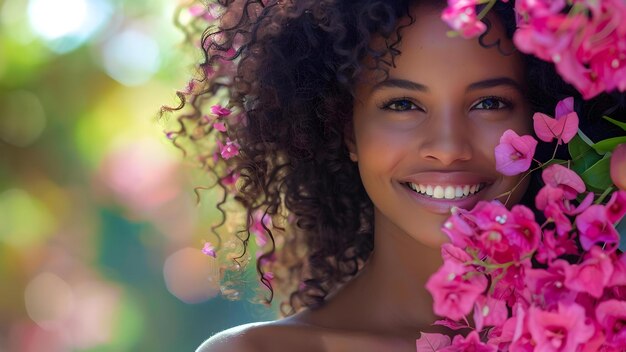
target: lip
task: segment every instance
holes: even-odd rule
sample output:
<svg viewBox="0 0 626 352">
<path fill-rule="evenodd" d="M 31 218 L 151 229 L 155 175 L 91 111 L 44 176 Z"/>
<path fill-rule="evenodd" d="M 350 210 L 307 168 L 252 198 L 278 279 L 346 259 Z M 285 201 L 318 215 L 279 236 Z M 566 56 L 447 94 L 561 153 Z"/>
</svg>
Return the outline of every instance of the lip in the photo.
<svg viewBox="0 0 626 352">
<path fill-rule="evenodd" d="M 406 177 L 401 179 L 398 184 L 413 200 L 418 202 L 421 206 L 434 213 L 444 215 L 449 215 L 451 207 L 457 207 L 465 209 L 471 209 L 481 200 L 483 192 L 494 183 L 494 179 L 487 176 L 471 172 L 459 171 L 454 171 L 450 172 L 424 172 Z M 408 181 L 417 184 L 426 184 L 448 186 L 446 185 L 456 186 L 460 185 L 485 184 L 480 192 L 470 195 L 460 199 L 438 199 L 415 192 L 405 185 Z"/>
</svg>

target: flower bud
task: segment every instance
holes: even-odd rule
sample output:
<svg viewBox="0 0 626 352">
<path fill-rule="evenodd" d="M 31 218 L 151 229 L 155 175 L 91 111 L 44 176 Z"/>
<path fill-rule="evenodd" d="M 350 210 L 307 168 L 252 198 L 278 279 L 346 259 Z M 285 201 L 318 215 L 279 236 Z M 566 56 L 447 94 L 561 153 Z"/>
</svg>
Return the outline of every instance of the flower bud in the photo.
<svg viewBox="0 0 626 352">
<path fill-rule="evenodd" d="M 626 190 L 626 143 L 622 143 L 615 148 L 612 153 L 610 161 L 610 175 L 613 182 L 619 189 Z"/>
</svg>

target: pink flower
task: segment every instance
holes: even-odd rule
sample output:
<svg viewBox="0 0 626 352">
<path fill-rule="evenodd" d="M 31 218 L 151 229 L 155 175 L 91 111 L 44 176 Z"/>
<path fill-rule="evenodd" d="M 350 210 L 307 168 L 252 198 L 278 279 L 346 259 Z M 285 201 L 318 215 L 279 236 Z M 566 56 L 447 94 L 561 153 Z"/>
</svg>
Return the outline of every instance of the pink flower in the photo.
<svg viewBox="0 0 626 352">
<path fill-rule="evenodd" d="M 221 118 L 227 116 L 231 114 L 231 110 L 220 105 L 215 105 L 211 107 L 211 113 Z"/>
<path fill-rule="evenodd" d="M 619 235 L 610 220 L 608 219 L 607 212 L 604 206 L 600 205 L 592 205 L 579 215 L 577 216 L 575 221 L 576 225 L 579 230 L 581 246 L 586 250 L 588 250 L 595 244 L 599 242 L 603 243 L 609 246 L 609 248 L 616 247 L 619 243 Z"/>
<path fill-rule="evenodd" d="M 216 258 L 216 252 L 214 246 L 209 242 L 205 242 L 203 247 L 202 249 L 202 253 L 208 256 L 210 256 L 214 258 Z"/>
<path fill-rule="evenodd" d="M 530 269 L 526 271 L 525 281 L 532 294 L 542 298 L 545 302 L 544 308 L 551 309 L 556 309 L 559 302 L 564 303 L 574 303 L 577 293 L 571 290 L 565 286 L 566 275 L 566 271 L 569 267 L 569 263 L 564 260 L 559 259 L 554 261 L 547 269 Z"/>
<path fill-rule="evenodd" d="M 596 309 L 595 314 L 598 322 L 605 332 L 606 334 L 606 344 L 621 351 L 626 350 L 626 301 L 610 300 L 599 303 Z"/>
<path fill-rule="evenodd" d="M 595 245 L 587 255 L 585 261 L 580 264 L 573 264 L 566 267 L 565 272 L 566 277 L 565 282 L 565 286 L 570 289 L 579 292 L 585 292 L 596 298 L 600 298 L 604 292 L 604 288 L 608 285 L 610 279 L 613 273 L 613 266 L 610 257 Z"/>
<path fill-rule="evenodd" d="M 226 132 L 226 127 L 225 123 L 221 122 L 217 122 L 213 124 L 213 128 L 218 131 L 222 132 Z"/>
<path fill-rule="evenodd" d="M 471 257 L 465 250 L 454 245 L 450 243 L 443 244 L 441 249 L 443 261 L 453 261 L 459 264 L 466 264 L 472 261 Z"/>
<path fill-rule="evenodd" d="M 550 262 L 560 256 L 566 254 L 577 254 L 578 250 L 575 241 L 567 236 L 561 235 L 555 236 L 555 230 L 544 229 L 541 244 L 538 248 L 535 257 L 536 260 L 541 263 L 545 263 Z"/>
<path fill-rule="evenodd" d="M 570 200 L 575 199 L 579 193 L 583 193 L 586 189 L 584 182 L 575 172 L 559 164 L 552 164 L 542 171 L 542 178 L 545 183 L 553 187 L 561 188 L 564 192 L 564 197 Z"/>
<path fill-rule="evenodd" d="M 457 208 L 444 224 L 442 230 L 450 239 L 452 244 L 459 247 L 465 247 L 469 245 L 473 242 L 472 238 L 475 233 L 473 224 L 468 220 L 466 215 L 469 211 Z"/>
<path fill-rule="evenodd" d="M 626 191 L 620 190 L 613 193 L 609 201 L 606 205 L 607 217 L 608 221 L 617 224 L 622 218 L 626 213 Z"/>
<path fill-rule="evenodd" d="M 528 170 L 532 161 L 533 156 L 538 142 L 531 136 L 526 135 L 522 136 L 517 135 L 514 131 L 509 129 L 500 137 L 500 143 L 495 147 L 496 170 L 505 175 L 510 176 L 516 175 Z"/>
<path fill-rule="evenodd" d="M 420 338 L 416 340 L 416 351 L 440 351 L 442 348 L 450 345 L 451 341 L 450 337 L 442 334 L 434 333 L 428 333 L 420 332 Z"/>
<path fill-rule="evenodd" d="M 535 351 L 540 352 L 558 352 L 575 351 L 589 340 L 594 334 L 595 330 L 593 326 L 586 323 L 584 308 L 576 304 L 567 305 L 559 304 L 557 312 L 544 311 L 536 307 L 530 307 L 528 314 L 528 328 L 532 337 L 536 344 Z"/>
<path fill-rule="evenodd" d="M 533 117 L 535 132 L 539 139 L 546 142 L 551 142 L 555 137 L 560 145 L 562 141 L 567 143 L 577 134 L 579 120 L 577 114 L 573 109 L 573 97 L 569 97 L 558 102 L 555 112 L 555 118 L 552 118 L 542 113 L 535 113 Z"/>
<path fill-rule="evenodd" d="M 501 326 L 508 319 L 508 313 L 506 303 L 504 300 L 497 299 L 492 296 L 484 296 L 482 295 L 478 297 L 475 305 L 473 317 L 478 331 L 482 330 L 484 326 Z"/>
<path fill-rule="evenodd" d="M 486 344 L 481 342 L 477 331 L 473 330 L 466 338 L 461 335 L 456 335 L 453 340 L 451 345 L 437 351 L 440 352 L 462 352 L 466 351 L 481 352 L 497 352 L 497 348 L 494 346 Z"/>
<path fill-rule="evenodd" d="M 253 216 L 250 228 L 250 232 L 255 235 L 256 242 L 257 246 L 262 247 L 268 242 L 268 239 L 265 228 L 271 228 L 271 219 L 269 215 L 265 215 L 263 211 L 256 211 Z"/>
<path fill-rule="evenodd" d="M 611 287 L 616 286 L 626 286 L 626 255 L 624 252 L 618 256 L 613 252 L 613 262 L 612 260 L 613 268 L 613 274 L 607 285 L 607 286 Z"/>
<path fill-rule="evenodd" d="M 442 267 L 434 274 L 427 281 L 426 287 L 433 297 L 434 301 L 433 305 L 435 314 L 455 320 L 459 320 L 470 312 L 476 299 L 487 287 L 487 279 L 481 274 L 471 270 L 467 267 L 458 264 L 452 261 L 446 261 Z"/>
<path fill-rule="evenodd" d="M 486 29 L 486 25 L 477 18 L 476 9 L 478 2 L 477 0 L 448 0 L 448 7 L 443 12 L 441 18 L 452 28 L 460 33 L 465 38 L 471 38 L 482 34 Z"/>
<path fill-rule="evenodd" d="M 612 152 L 610 162 L 610 173 L 611 179 L 616 186 L 622 190 L 626 190 L 626 143 L 622 143 L 615 148 Z"/>
<path fill-rule="evenodd" d="M 227 138 L 226 142 L 227 143 L 223 144 L 218 140 L 217 142 L 220 152 L 221 157 L 226 160 L 227 160 L 239 154 L 239 147 L 237 143 L 232 141 L 231 140 Z"/>
</svg>

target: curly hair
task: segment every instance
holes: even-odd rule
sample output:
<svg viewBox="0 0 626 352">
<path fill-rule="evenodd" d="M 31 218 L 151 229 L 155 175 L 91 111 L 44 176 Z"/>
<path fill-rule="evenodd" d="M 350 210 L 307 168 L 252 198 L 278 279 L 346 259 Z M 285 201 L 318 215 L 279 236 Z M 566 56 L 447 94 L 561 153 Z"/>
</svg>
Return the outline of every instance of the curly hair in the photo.
<svg viewBox="0 0 626 352">
<path fill-rule="evenodd" d="M 244 258 L 251 238 L 250 229 L 257 214 L 272 221 L 273 226 L 260 222 L 269 241 L 267 246 L 258 250 L 257 267 L 261 282 L 269 288 L 271 302 L 276 287 L 288 296 L 282 314 L 291 314 L 304 307 L 316 307 L 323 304 L 325 297 L 358 272 L 373 250 L 373 206 L 361 183 L 356 165 L 350 160 L 343 136 L 350 132 L 353 106 L 353 90 L 360 73 L 366 70 L 377 70 L 383 79 L 399 53 L 403 26 L 399 26 L 400 20 L 409 16 L 409 9 L 417 0 L 372 0 L 350 1 L 328 0 L 220 0 L 204 6 L 222 11 L 218 22 L 203 32 L 201 42 L 204 58 L 197 77 L 184 92 L 179 92 L 181 106 L 163 109 L 170 112 L 190 105 L 192 111 L 178 116 L 178 130 L 169 133 L 175 144 L 182 146 L 185 139 L 191 140 L 204 167 L 216 177 L 218 186 L 224 190 L 224 196 L 218 206 L 224 218 L 213 230 L 225 224 L 227 215 L 222 207 L 230 194 L 246 211 L 246 228 L 237 235 L 244 247 L 235 260 Z M 559 99 L 580 95 L 556 74 L 552 66 L 532 57 L 525 57 L 528 81 L 528 98 L 535 111 L 550 113 Z M 223 98 L 235 113 L 227 119 L 228 133 L 218 132 L 206 117 L 207 106 Z M 516 27 L 512 1 L 508 3 L 498 2 L 494 9 L 511 37 Z M 220 144 L 235 142 L 240 154 L 231 158 L 215 157 L 215 140 Z M 235 175 L 239 176 L 234 193 L 228 180 Z M 479 39 L 483 46 L 498 46 L 500 43 L 485 43 L 484 36 Z M 444 1 L 428 1 L 443 7 Z M 184 28 L 197 28 L 197 22 Z M 375 36 L 384 41 L 372 41 Z"/>
</svg>

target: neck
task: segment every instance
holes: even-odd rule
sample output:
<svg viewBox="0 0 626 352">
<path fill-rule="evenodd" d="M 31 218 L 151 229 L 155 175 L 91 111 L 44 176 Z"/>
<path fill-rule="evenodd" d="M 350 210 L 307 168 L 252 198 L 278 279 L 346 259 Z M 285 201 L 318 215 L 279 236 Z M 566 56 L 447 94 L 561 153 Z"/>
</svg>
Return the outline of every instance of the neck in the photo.
<svg viewBox="0 0 626 352">
<path fill-rule="evenodd" d="M 375 227 L 375 237 L 374 250 L 365 266 L 355 278 L 340 290 L 336 296 L 327 303 L 343 313 L 334 319 L 338 326 L 349 326 L 361 330 L 414 338 L 419 331 L 431 332 L 440 330 L 430 325 L 438 318 L 433 314 L 431 294 L 425 288 L 427 280 L 442 264 L 440 249 L 427 246 L 416 240 L 405 232 L 389 223 L 377 223 Z M 442 234 L 428 234 L 434 236 L 439 236 Z"/>
</svg>

